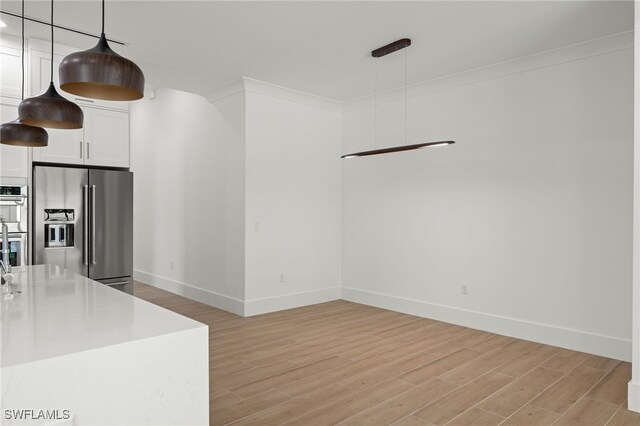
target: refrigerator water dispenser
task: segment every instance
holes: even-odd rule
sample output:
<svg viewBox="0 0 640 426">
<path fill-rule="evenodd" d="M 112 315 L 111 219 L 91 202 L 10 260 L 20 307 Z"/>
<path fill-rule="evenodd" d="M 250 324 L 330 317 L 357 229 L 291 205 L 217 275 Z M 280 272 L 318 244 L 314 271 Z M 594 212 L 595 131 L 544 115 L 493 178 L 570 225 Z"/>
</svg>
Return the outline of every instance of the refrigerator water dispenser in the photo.
<svg viewBox="0 0 640 426">
<path fill-rule="evenodd" d="M 45 215 L 44 234 L 45 240 L 44 244 L 45 248 L 62 247 L 74 247 L 74 224 L 73 222 L 75 215 L 74 209 L 45 209 Z"/>
</svg>

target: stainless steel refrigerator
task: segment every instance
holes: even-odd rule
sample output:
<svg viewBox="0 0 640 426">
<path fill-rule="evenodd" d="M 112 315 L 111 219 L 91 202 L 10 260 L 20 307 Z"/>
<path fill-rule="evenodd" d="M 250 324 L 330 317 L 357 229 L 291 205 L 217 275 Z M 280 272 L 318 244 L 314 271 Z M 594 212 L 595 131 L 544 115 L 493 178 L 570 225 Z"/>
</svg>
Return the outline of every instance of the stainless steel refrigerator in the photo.
<svg viewBox="0 0 640 426">
<path fill-rule="evenodd" d="M 100 169 L 35 166 L 33 173 L 33 225 L 32 230 L 33 264 L 56 264 L 87 277 L 132 294 L 133 254 L 133 174 L 127 171 L 107 170 Z"/>
</svg>

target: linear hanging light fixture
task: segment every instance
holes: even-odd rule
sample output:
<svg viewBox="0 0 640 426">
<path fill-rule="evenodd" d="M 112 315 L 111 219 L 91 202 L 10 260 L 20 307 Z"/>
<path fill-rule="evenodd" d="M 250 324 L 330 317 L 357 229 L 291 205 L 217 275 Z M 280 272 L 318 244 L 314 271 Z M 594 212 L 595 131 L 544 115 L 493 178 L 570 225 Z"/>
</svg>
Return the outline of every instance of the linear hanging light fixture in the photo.
<svg viewBox="0 0 640 426">
<path fill-rule="evenodd" d="M 355 153 L 347 154 L 341 156 L 342 159 L 351 158 L 374 155 L 382 154 L 412 150 L 430 147 L 444 146 L 449 145 L 455 143 L 454 141 L 439 141 L 437 142 L 431 142 L 408 145 L 399 146 L 380 149 L 364 151 Z"/>
<path fill-rule="evenodd" d="M 58 29 L 98 39 L 100 38 L 100 36 L 70 27 L 57 24 L 52 25 Z M 48 27 L 51 25 L 49 22 L 36 18 L 24 15 L 24 20 L 44 25 Z M 13 17 L 21 18 L 20 15 L 9 11 L 0 9 L 0 15 L 5 15 Z M 109 42 L 125 46 L 129 43 L 123 41 L 117 40 L 110 38 L 106 38 Z"/>
<path fill-rule="evenodd" d="M 344 159 L 367 156 L 391 153 L 434 147 L 450 145 L 456 143 L 453 141 L 442 141 L 413 144 L 407 145 L 407 66 L 406 53 L 405 51 L 404 88 L 404 145 L 358 152 L 342 155 L 341 158 Z M 411 45 L 411 40 L 407 38 L 403 38 L 374 50 L 370 53 L 373 58 L 379 58 L 405 48 Z M 374 86 L 374 133 L 375 135 L 376 117 L 377 113 L 375 111 L 376 102 L 375 95 L 376 89 Z"/>
<path fill-rule="evenodd" d="M 53 0 L 51 0 L 51 53 L 50 76 L 50 84 L 46 92 L 39 96 L 26 99 L 21 102 L 18 110 L 20 122 L 27 125 L 50 128 L 61 129 L 78 129 L 83 127 L 83 112 L 79 106 L 61 96 L 57 91 L 53 82 L 54 42 L 53 9 L 54 10 Z"/>
<path fill-rule="evenodd" d="M 19 122 L 17 118 L 14 121 L 0 125 L 0 143 L 7 145 L 30 147 L 46 147 L 48 144 L 48 134 L 45 129 L 38 127 L 26 125 Z M 22 21 L 21 19 L 22 41 L 21 68 L 22 72 L 21 89 L 21 100 L 24 100 L 25 80 L 24 60 L 25 50 L 24 17 L 24 0 L 22 0 Z"/>
<path fill-rule="evenodd" d="M 61 90 L 77 95 L 90 98 L 115 101 L 131 101 L 141 99 L 144 94 L 144 87 L 145 79 L 142 70 L 132 61 L 119 55 L 110 48 L 104 33 L 105 11 L 105 0 L 102 0 L 102 27 L 101 36 L 96 46 L 88 50 L 73 53 L 65 57 L 59 66 L 60 84 Z"/>
</svg>

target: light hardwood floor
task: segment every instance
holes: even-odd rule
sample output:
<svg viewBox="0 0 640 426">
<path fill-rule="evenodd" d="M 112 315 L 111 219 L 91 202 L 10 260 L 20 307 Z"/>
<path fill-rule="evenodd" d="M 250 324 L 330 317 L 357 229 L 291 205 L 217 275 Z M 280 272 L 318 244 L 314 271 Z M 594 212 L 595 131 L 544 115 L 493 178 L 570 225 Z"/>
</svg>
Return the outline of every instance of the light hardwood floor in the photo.
<svg viewBox="0 0 640 426">
<path fill-rule="evenodd" d="M 503 336 L 344 301 L 336 301 L 253 317 L 245 318 L 136 282 L 134 295 L 209 325 L 210 342 L 210 424 L 259 425 L 433 425 L 640 425 L 640 416 L 626 409 L 627 384 L 631 375 L 629 363 Z"/>
</svg>

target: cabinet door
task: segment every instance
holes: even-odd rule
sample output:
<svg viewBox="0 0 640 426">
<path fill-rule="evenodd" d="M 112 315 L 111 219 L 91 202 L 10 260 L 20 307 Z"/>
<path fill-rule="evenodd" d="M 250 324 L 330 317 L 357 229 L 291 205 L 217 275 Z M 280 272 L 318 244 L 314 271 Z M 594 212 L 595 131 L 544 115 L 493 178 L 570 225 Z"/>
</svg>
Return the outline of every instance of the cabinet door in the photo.
<svg viewBox="0 0 640 426">
<path fill-rule="evenodd" d="M 33 162 L 39 162 L 73 164 L 83 164 L 84 149 L 82 139 L 83 132 L 82 129 L 75 130 L 55 129 L 46 129 L 49 136 L 48 146 L 45 148 L 33 148 Z"/>
<path fill-rule="evenodd" d="M 82 145 L 82 129 L 78 130 L 46 129 L 49 135 L 49 143 L 47 148 L 33 148 L 33 161 L 41 162 L 71 164 L 84 164 L 84 149 Z M 50 82 L 50 53 L 32 49 L 30 53 L 31 77 L 31 92 L 32 96 L 36 96 L 40 95 L 46 91 Z M 59 88 L 58 75 L 58 67 L 63 58 L 63 55 L 54 55 L 54 71 L 53 75 L 56 88 Z M 62 91 L 58 90 L 61 95 L 66 95 Z"/>
<path fill-rule="evenodd" d="M 3 72 L 0 72 L 0 95 L 5 96 L 20 98 L 21 94 L 21 84 L 22 86 L 21 74 L 22 70 L 21 65 L 21 50 L 4 46 L 0 46 L 0 68 Z"/>
<path fill-rule="evenodd" d="M 87 107 L 83 109 L 85 113 L 84 140 L 86 145 L 85 164 L 98 166 L 129 167 L 129 116 L 127 112 L 107 110 Z"/>
<path fill-rule="evenodd" d="M 12 146 L 0 144 L 0 177 L 15 177 L 28 178 L 28 159 L 29 147 Z M 18 99 L 3 99 L 0 105 L 0 122 L 5 123 L 17 119 L 17 111 Z"/>
<path fill-rule="evenodd" d="M 43 52 L 38 50 L 30 50 L 31 82 L 31 96 L 37 96 L 45 92 L 49 86 L 50 81 L 50 71 L 51 57 L 50 53 Z M 64 57 L 61 55 L 54 55 L 54 70 L 53 74 L 55 87 L 59 89 L 58 72 L 58 68 L 61 62 Z M 65 95 L 66 94 L 58 90 L 61 95 Z"/>
</svg>

